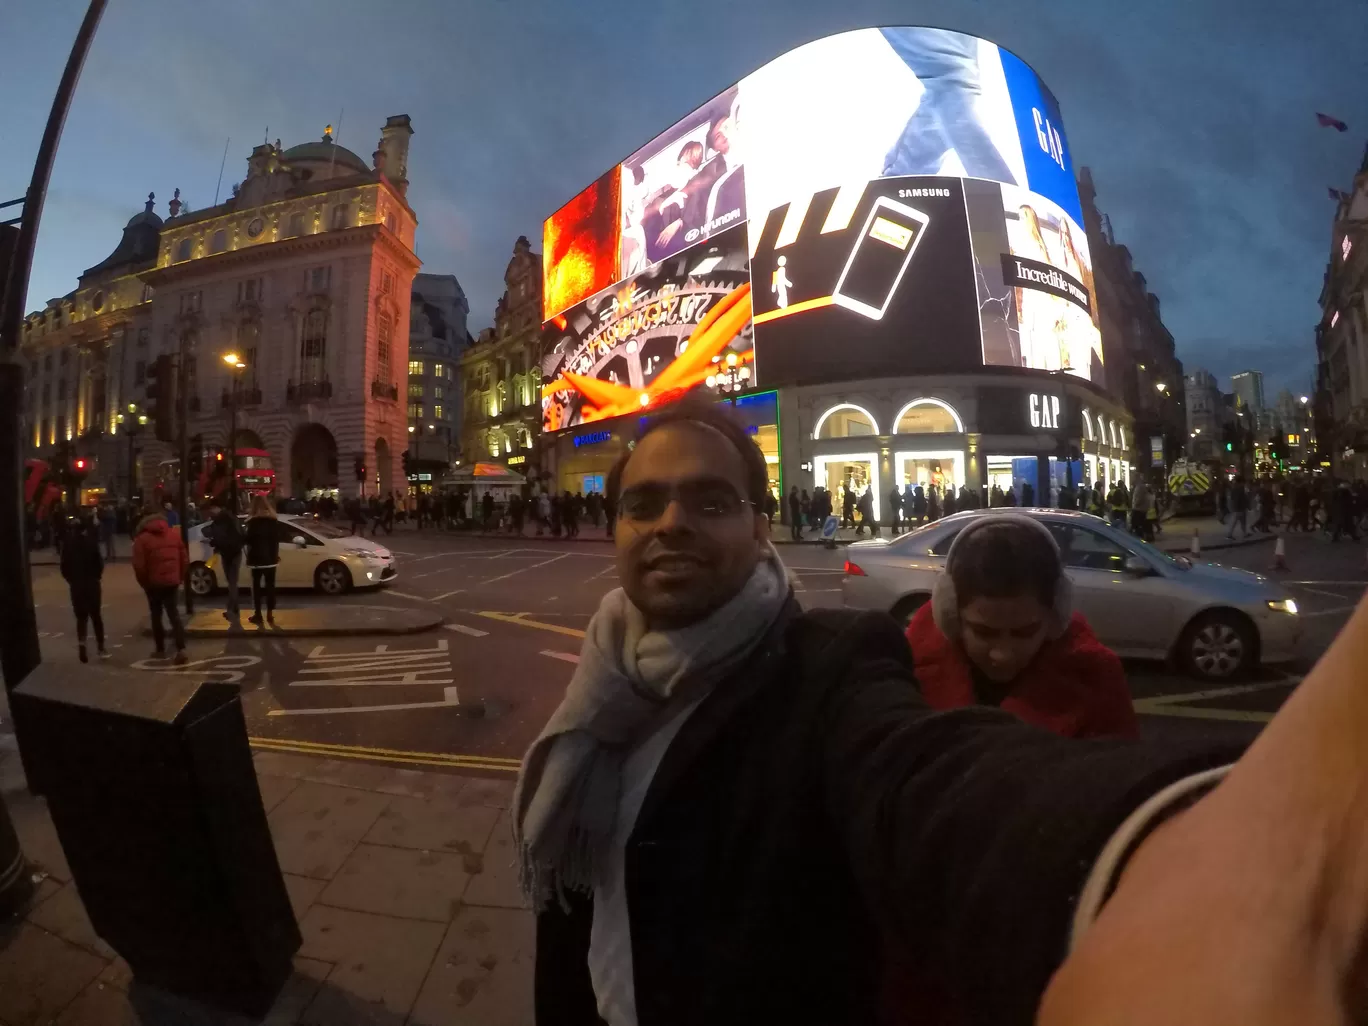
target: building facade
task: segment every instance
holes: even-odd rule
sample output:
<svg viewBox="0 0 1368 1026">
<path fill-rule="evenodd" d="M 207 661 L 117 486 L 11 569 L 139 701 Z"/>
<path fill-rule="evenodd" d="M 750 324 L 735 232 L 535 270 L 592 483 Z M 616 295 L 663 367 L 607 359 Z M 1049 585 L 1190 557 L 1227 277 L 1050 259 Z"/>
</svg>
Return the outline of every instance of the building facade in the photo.
<svg viewBox="0 0 1368 1026">
<path fill-rule="evenodd" d="M 414 280 L 411 299 L 407 389 L 409 486 L 426 489 L 443 478 L 451 464 L 460 458 L 460 434 L 462 399 L 459 375 L 460 361 L 471 342 L 467 326 L 469 302 L 455 275 L 418 274 Z"/>
<path fill-rule="evenodd" d="M 1263 378 L 1262 372 L 1255 370 L 1245 370 L 1232 375 L 1232 392 L 1239 397 L 1242 407 L 1250 412 L 1254 419 L 1256 431 L 1267 430 L 1264 423 L 1266 409 Z"/>
<path fill-rule="evenodd" d="M 1318 361 L 1318 383 L 1314 413 L 1323 454 L 1337 475 L 1368 480 L 1368 147 L 1350 190 L 1340 194 L 1333 221 L 1330 250 L 1320 300 L 1322 315 L 1316 330 Z"/>
<path fill-rule="evenodd" d="M 1186 455 L 1195 460 L 1224 460 L 1223 435 L 1226 408 L 1221 390 L 1214 375 L 1202 368 L 1198 368 L 1184 378 L 1185 411 L 1188 436 Z"/>
<path fill-rule="evenodd" d="M 79 290 L 27 318 L 23 346 L 31 368 L 40 364 L 30 386 L 31 433 L 38 451 L 64 433 L 86 438 L 98 451 L 93 475 L 110 491 L 131 487 L 116 458 L 130 444 L 141 451 L 137 484 L 145 491 L 161 483 L 177 453 L 146 431 L 132 443 L 125 442 L 131 414 L 146 409 L 145 371 L 161 353 L 183 360 L 188 432 L 206 448 L 228 449 L 230 416 L 236 406 L 236 445 L 269 451 L 279 493 L 299 496 L 385 492 L 405 487 L 399 456 L 406 445 L 407 346 L 411 284 L 420 264 L 412 251 L 416 218 L 406 199 L 410 121 L 406 115 L 388 119 L 370 166 L 325 134 L 321 141 L 283 149 L 278 141 L 253 148 L 246 177 L 223 204 L 191 213 L 182 211 L 178 191 L 163 222 L 149 209 L 131 221 L 115 254 L 83 275 Z M 42 398 L 54 378 L 68 389 L 85 380 L 74 406 Z M 235 375 L 223 358 L 235 353 L 246 366 Z M 154 228 L 157 248 L 148 260 Z"/>
<path fill-rule="evenodd" d="M 1133 415 L 1139 466 L 1150 467 L 1158 450 L 1152 442 L 1159 438 L 1167 462 L 1182 453 L 1189 435 L 1184 404 L 1185 390 L 1183 364 L 1176 356 L 1174 338 L 1162 321 L 1160 298 L 1149 290 L 1145 277 L 1134 268 L 1130 249 L 1115 241 L 1108 218 L 1096 207 L 1097 189 L 1089 168 L 1081 167 L 1078 182 L 1090 252 L 1092 256 L 1108 389 Z"/>
<path fill-rule="evenodd" d="M 460 361 L 462 395 L 461 444 L 462 458 L 474 462 L 500 462 L 520 472 L 526 469 L 541 427 L 540 367 L 542 291 L 542 262 L 526 237 L 519 236 L 504 274 L 506 288 L 496 307 L 493 327 L 481 331 Z"/>
</svg>

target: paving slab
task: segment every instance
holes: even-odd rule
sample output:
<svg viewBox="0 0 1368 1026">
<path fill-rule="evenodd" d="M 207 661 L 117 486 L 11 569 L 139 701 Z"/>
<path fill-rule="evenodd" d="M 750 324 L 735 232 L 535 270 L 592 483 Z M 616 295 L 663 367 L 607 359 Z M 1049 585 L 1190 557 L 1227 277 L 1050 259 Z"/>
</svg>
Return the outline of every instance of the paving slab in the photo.
<svg viewBox="0 0 1368 1026">
<path fill-rule="evenodd" d="M 245 620 L 250 611 L 245 611 L 240 625 L 226 619 L 221 604 L 198 605 L 195 613 L 184 619 L 186 636 L 192 638 L 241 638 L 250 640 L 274 637 L 313 637 L 410 635 L 435 629 L 447 621 L 444 615 L 434 604 L 423 607 L 404 607 L 353 604 L 276 609 L 273 625 L 258 626 Z M 152 637 L 150 622 L 145 622 L 141 628 L 142 636 Z"/>
<path fill-rule="evenodd" d="M 451 853 L 390 847 L 363 843 L 356 847 L 333 879 L 319 896 L 319 902 L 331 906 L 410 919 L 449 923 L 470 878 L 463 856 Z"/>
<path fill-rule="evenodd" d="M 463 904 L 526 910 L 529 906 L 520 889 L 518 878 L 519 874 L 508 812 L 503 812 L 494 826 L 482 860 L 481 872 L 473 876 L 463 898 Z"/>
<path fill-rule="evenodd" d="M 533 975 L 535 956 L 535 917 L 526 911 L 463 906 L 450 925 L 415 1004 L 408 1026 L 529 1026 L 534 1022 Z"/>
<path fill-rule="evenodd" d="M 87 915 L 75 884 L 69 882 L 46 900 L 32 909 L 26 916 L 28 921 L 58 936 L 107 960 L 116 958 L 117 954 L 96 932 Z"/>
<path fill-rule="evenodd" d="M 315 904 L 300 924 L 304 942 L 299 955 L 335 964 L 326 982 L 299 1020 L 303 1026 L 403 1026 L 447 930 L 445 924 L 398 919 Z"/>
<path fill-rule="evenodd" d="M 389 801 L 389 796 L 305 781 L 273 810 L 268 819 L 282 871 L 329 881 L 338 871 L 356 845 L 372 826 Z"/>
<path fill-rule="evenodd" d="M 297 921 L 301 920 L 327 885 L 327 881 L 289 873 L 282 873 L 293 912 Z"/>
<path fill-rule="evenodd" d="M 0 1021 L 8 1026 L 45 1026 L 100 974 L 107 964 L 106 960 L 23 920 L 10 920 L 8 925 L 0 926 Z"/>
<path fill-rule="evenodd" d="M 500 813 L 499 809 L 483 805 L 464 804 L 455 796 L 426 799 L 407 797 L 395 797 L 378 818 L 364 839 L 368 843 L 423 850 L 455 853 L 466 857 L 466 870 L 470 873 L 480 872 L 473 866 L 482 865 L 483 853 Z"/>
</svg>

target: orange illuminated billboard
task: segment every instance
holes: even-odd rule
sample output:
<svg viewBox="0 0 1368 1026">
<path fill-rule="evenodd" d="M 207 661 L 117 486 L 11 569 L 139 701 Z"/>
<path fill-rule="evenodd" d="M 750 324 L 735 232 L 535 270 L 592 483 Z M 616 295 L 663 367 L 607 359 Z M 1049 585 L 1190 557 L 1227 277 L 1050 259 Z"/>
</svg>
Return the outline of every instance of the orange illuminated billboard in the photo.
<svg viewBox="0 0 1368 1026">
<path fill-rule="evenodd" d="M 547 320 L 620 280 L 620 204 L 619 167 L 614 167 L 553 214 L 544 224 L 543 293 L 543 319 Z"/>
</svg>

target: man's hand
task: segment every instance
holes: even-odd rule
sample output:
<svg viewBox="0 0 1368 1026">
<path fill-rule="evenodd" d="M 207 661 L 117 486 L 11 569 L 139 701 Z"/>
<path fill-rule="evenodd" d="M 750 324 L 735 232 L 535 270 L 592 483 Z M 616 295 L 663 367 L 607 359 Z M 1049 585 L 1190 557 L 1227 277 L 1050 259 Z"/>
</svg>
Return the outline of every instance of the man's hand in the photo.
<svg viewBox="0 0 1368 1026">
<path fill-rule="evenodd" d="M 1368 601 L 1366 597 L 1332 646 L 1229 775 L 1213 792 L 1146 839 L 1127 865 L 1114 894 L 1050 984 L 1040 1008 L 1038 1026 L 1320 1026 L 1359 1026 L 1368 1022 L 1368 684 Z"/>
</svg>

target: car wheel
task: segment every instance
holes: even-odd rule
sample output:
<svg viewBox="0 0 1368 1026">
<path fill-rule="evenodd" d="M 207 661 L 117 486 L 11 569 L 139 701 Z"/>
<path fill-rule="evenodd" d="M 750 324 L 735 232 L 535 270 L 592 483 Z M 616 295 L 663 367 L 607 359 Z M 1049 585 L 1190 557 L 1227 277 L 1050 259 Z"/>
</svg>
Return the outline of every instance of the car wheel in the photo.
<svg viewBox="0 0 1368 1026">
<path fill-rule="evenodd" d="M 328 560 L 319 565 L 315 572 L 315 588 L 324 594 L 339 595 L 349 590 L 352 585 L 351 575 L 347 568 L 341 563 L 334 560 Z"/>
<path fill-rule="evenodd" d="M 1209 680 L 1225 680 L 1237 677 L 1252 667 L 1256 658 L 1256 643 L 1255 634 L 1249 622 L 1238 614 L 1227 612 L 1216 612 L 1200 616 L 1190 624 L 1183 636 L 1180 653 L 1187 670 L 1195 676 Z"/>
<path fill-rule="evenodd" d="M 191 592 L 197 597 L 204 598 L 213 594 L 217 589 L 216 576 L 203 562 L 196 562 L 189 567 L 188 579 Z"/>
<path fill-rule="evenodd" d="M 890 614 L 904 626 L 908 625 L 915 614 L 931 597 L 926 594 L 916 594 L 903 597 L 893 608 Z"/>
</svg>

